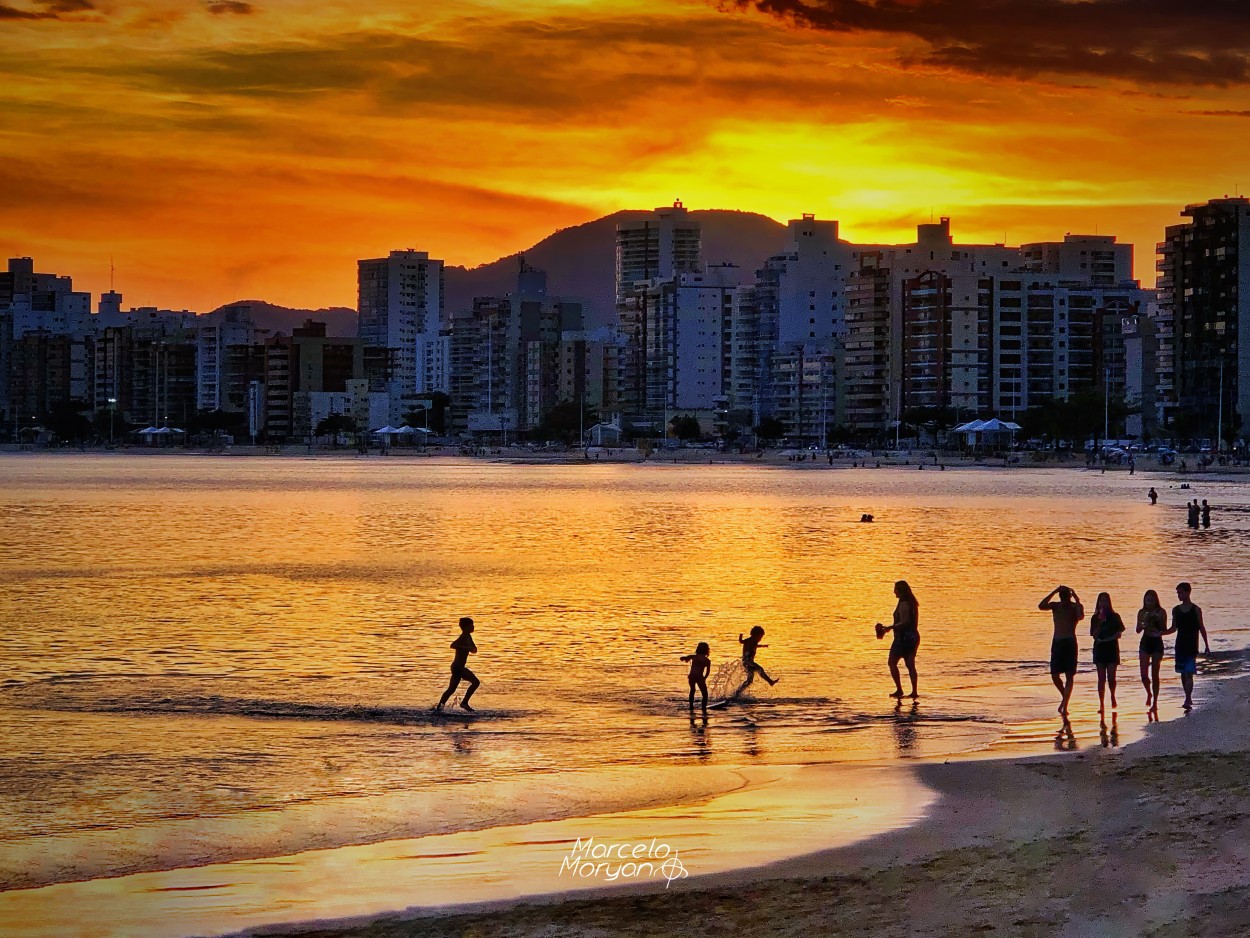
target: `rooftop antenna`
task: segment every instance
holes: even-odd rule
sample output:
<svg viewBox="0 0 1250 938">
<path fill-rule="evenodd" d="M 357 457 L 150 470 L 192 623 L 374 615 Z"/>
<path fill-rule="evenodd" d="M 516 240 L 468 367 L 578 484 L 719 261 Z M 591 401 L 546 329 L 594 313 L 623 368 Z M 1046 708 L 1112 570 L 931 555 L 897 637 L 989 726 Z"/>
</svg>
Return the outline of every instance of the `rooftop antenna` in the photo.
<svg viewBox="0 0 1250 938">
<path fill-rule="evenodd" d="M 110 292 L 114 292 L 114 274 L 115 270 L 114 265 L 114 259 L 112 255 L 110 255 Z"/>
</svg>

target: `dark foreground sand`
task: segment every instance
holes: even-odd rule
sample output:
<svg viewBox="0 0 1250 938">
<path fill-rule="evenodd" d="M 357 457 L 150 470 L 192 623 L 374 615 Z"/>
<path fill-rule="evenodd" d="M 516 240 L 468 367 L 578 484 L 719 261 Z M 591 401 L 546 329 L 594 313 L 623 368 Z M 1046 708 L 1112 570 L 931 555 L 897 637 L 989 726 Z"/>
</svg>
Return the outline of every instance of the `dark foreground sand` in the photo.
<svg viewBox="0 0 1250 938">
<path fill-rule="evenodd" d="M 1122 750 L 1097 750 L 1039 759 L 969 762 L 919 767 L 920 776 L 943 795 L 930 817 L 919 825 L 854 846 L 754 870 L 589 898 L 550 898 L 499 909 L 429 917 L 393 915 L 365 923 L 261 930 L 252 934 L 298 935 L 304 938 L 413 938 L 429 936 L 548 938 L 555 936 L 946 936 L 995 935 L 1117 938 L 1121 936 L 1250 936 L 1250 680 L 1225 681 L 1199 712 L 1157 728 L 1146 740 Z"/>
</svg>

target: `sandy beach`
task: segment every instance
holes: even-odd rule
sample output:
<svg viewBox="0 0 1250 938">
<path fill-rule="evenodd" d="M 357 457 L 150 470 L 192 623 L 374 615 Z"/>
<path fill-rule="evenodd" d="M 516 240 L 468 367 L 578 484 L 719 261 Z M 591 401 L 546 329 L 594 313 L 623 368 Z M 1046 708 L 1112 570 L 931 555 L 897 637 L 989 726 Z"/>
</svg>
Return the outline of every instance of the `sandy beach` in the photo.
<svg viewBox="0 0 1250 938">
<path fill-rule="evenodd" d="M 1250 679 L 1234 679 L 1207 686 L 1208 699 L 1188 717 L 1154 726 L 1145 739 L 1122 750 L 1091 749 L 1039 758 L 935 764 L 916 767 L 919 777 L 941 796 L 927 818 L 914 826 L 846 848 L 814 854 L 759 869 L 607 893 L 591 898 L 552 897 L 506 907 L 430 916 L 392 915 L 365 922 L 264 930 L 249 933 L 317 938 L 433 938 L 437 936 L 701 936 L 718 935 L 961 936 L 980 934 L 1031 936 L 1238 936 L 1250 931 Z"/>
</svg>

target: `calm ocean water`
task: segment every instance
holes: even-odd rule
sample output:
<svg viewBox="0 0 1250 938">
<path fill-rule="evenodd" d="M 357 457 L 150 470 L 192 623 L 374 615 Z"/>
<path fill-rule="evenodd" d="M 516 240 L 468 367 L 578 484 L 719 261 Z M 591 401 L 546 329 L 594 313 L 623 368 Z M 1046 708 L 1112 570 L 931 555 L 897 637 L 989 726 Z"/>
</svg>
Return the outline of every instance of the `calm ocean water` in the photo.
<svg viewBox="0 0 1250 938">
<path fill-rule="evenodd" d="M 665 803 L 725 790 L 728 766 L 877 761 L 1004 749 L 1022 753 L 1056 745 L 1055 695 L 1045 668 L 1051 624 L 1035 605 L 1059 581 L 1075 586 L 1088 606 L 1106 588 L 1130 624 L 1145 588 L 1156 588 L 1170 606 L 1175 581 L 1191 578 L 1210 627 L 1217 671 L 1250 642 L 1245 611 L 1250 600 L 1250 485 L 1193 478 L 1186 492 L 1171 477 L 1062 471 L 794 470 L 731 466 L 519 466 L 447 461 L 18 455 L 0 461 L 0 841 L 9 857 L 0 881 L 30 883 L 394 838 Z M 685 713 L 685 667 L 676 659 L 708 640 L 714 669 L 737 659 L 737 635 L 760 623 L 768 632 L 759 659 L 781 682 L 752 702 L 692 723 Z M 921 702 L 896 707 L 873 622 L 890 619 L 894 579 L 909 579 L 921 602 Z M 457 618 L 477 619 L 478 719 L 434 719 L 428 711 L 444 687 Z M 1118 735 L 1126 740 L 1146 723 L 1136 673 L 1136 637 L 1125 638 Z M 1079 744 L 1099 743 L 1096 701 L 1085 641 L 1073 722 Z M 1217 505 L 1211 531 L 1188 531 L 1182 503 L 1193 495 Z M 1164 717 L 1175 711 L 1177 688 L 1167 663 Z M 1153 509 L 1144 494 L 1153 483 L 1163 498 Z"/>
</svg>

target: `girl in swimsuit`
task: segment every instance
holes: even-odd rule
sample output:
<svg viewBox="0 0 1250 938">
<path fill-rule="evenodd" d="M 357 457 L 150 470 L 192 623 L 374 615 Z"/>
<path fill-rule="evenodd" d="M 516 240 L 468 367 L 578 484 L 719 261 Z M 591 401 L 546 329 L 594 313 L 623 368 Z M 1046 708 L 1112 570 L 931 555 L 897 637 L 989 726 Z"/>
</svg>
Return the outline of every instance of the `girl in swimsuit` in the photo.
<svg viewBox="0 0 1250 938">
<path fill-rule="evenodd" d="M 1163 636 L 1167 631 L 1168 619 L 1167 611 L 1162 607 L 1157 592 L 1152 589 L 1144 594 L 1142 607 L 1137 616 L 1136 631 L 1141 634 L 1139 653 L 1141 680 L 1146 692 L 1146 704 L 1149 712 L 1157 712 L 1161 663 L 1165 650 Z"/>
<path fill-rule="evenodd" d="M 915 660 L 920 641 L 918 629 L 918 602 L 908 582 L 900 580 L 894 585 L 894 593 L 898 601 L 893 617 L 893 624 L 887 627 L 877 623 L 878 637 L 883 637 L 886 632 L 893 631 L 894 635 L 891 646 L 888 664 L 896 689 L 890 696 L 900 699 L 904 696 L 898 664 L 900 659 L 906 663 L 911 685 L 910 699 L 918 699 L 916 666 Z"/>
<path fill-rule="evenodd" d="M 1119 639 L 1125 628 L 1121 617 L 1114 611 L 1109 593 L 1103 592 L 1097 596 L 1095 612 L 1091 618 L 1090 633 L 1093 640 L 1092 656 L 1098 673 L 1099 713 L 1105 712 L 1105 692 L 1109 684 L 1113 710 L 1117 707 L 1116 694 L 1117 681 L 1116 676 L 1120 661 L 1119 648 Z"/>
</svg>

